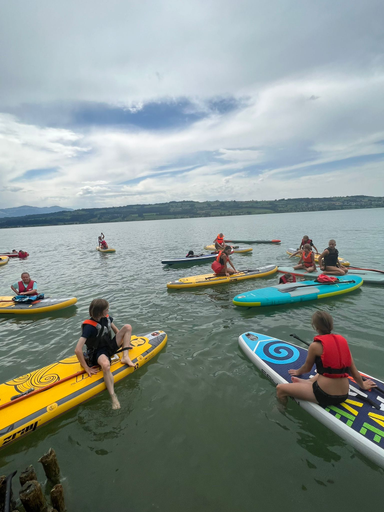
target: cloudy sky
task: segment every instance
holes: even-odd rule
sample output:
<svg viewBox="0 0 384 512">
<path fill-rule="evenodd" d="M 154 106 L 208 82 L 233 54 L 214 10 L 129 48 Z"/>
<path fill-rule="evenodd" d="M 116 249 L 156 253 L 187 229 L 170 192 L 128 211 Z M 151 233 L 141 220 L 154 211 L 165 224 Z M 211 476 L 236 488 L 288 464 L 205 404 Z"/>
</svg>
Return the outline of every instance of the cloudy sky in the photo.
<svg viewBox="0 0 384 512">
<path fill-rule="evenodd" d="M 262 199 L 362 194 L 384 196 L 384 4 L 382 0 L 228 0 L 65 0 L 15 0 L 0 3 L 0 207 L 57 205 L 75 208 L 162 202 L 173 200 Z"/>
</svg>

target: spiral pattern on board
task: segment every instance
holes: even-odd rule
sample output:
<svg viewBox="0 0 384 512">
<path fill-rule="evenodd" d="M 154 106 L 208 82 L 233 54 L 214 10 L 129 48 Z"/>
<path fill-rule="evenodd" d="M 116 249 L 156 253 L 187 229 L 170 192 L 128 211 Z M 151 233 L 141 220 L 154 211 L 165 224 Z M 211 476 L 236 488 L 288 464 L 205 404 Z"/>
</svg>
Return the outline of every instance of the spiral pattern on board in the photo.
<svg viewBox="0 0 384 512">
<path fill-rule="evenodd" d="M 277 364 L 290 364 L 294 362 L 299 358 L 300 354 L 299 350 L 295 347 L 279 340 L 268 342 L 259 345 L 256 352 L 259 357 L 264 360 Z"/>
</svg>

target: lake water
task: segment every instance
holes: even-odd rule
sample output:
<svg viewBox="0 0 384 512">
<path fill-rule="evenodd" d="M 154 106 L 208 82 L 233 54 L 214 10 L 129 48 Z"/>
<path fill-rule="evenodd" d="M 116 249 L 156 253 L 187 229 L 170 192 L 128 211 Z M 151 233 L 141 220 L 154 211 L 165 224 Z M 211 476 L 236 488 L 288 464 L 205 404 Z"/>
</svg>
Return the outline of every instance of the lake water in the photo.
<svg viewBox="0 0 384 512">
<path fill-rule="evenodd" d="M 281 246 L 253 245 L 253 253 L 232 256 L 237 269 L 249 269 L 271 263 L 290 265 L 284 250 L 299 244 L 304 233 L 310 236 L 320 251 L 335 237 L 340 254 L 357 266 L 384 268 L 384 209 L 266 215 L 12 229 L 1 231 L 1 250 L 24 249 L 30 253 L 29 259 L 12 261 L 0 269 L 0 295 L 11 294 L 9 286 L 18 279 L 22 271 L 28 271 L 48 297 L 77 296 L 77 307 L 41 317 L 0 317 L 0 377 L 3 382 L 73 354 L 91 299 L 104 296 L 110 303 L 110 312 L 118 327 L 129 321 L 135 334 L 163 328 L 168 334 L 168 346 L 154 359 L 115 387 L 123 408 L 112 412 L 106 391 L 0 452 L 1 475 L 34 463 L 44 480 L 37 459 L 51 447 L 56 450 L 62 471 L 68 511 L 154 511 L 181 512 L 273 510 L 295 511 L 300 507 L 322 510 L 330 505 L 341 511 L 381 508 L 383 472 L 291 401 L 285 410 L 276 401 L 274 388 L 241 352 L 237 342 L 239 334 L 251 330 L 288 340 L 292 332 L 307 340 L 314 338 L 310 317 L 318 307 L 332 313 L 336 331 L 347 337 L 358 369 L 384 380 L 384 287 L 365 285 L 354 293 L 317 302 L 272 308 L 237 308 L 231 303 L 235 294 L 277 283 L 277 276 L 229 285 L 187 290 L 167 290 L 166 283 L 179 277 L 210 272 L 210 264 L 173 270 L 160 265 L 163 258 L 184 256 L 190 248 L 199 253 L 221 230 L 228 239 L 282 239 Z M 116 253 L 107 255 L 96 252 L 97 237 L 102 230 Z"/>
</svg>

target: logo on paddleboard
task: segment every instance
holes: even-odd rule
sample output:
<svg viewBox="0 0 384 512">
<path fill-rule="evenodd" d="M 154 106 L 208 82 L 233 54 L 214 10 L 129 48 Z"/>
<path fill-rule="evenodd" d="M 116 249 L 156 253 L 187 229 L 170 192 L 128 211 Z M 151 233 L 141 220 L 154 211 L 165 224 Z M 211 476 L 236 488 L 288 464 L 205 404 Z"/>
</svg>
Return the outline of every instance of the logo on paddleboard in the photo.
<svg viewBox="0 0 384 512">
<path fill-rule="evenodd" d="M 297 360 L 300 356 L 299 350 L 293 346 L 283 342 L 279 340 L 269 341 L 259 342 L 256 349 L 256 354 L 260 359 L 276 364 L 291 364 Z"/>
</svg>

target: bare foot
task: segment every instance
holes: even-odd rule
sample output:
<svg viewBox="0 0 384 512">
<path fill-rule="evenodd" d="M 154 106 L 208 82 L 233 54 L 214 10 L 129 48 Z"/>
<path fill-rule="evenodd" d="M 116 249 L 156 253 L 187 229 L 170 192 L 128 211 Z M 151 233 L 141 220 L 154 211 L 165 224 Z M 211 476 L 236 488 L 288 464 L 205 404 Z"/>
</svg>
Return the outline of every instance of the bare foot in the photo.
<svg viewBox="0 0 384 512">
<path fill-rule="evenodd" d="M 125 356 L 123 356 L 121 360 L 121 363 L 124 364 L 128 365 L 130 367 L 134 367 L 135 365 L 127 355 Z"/>
<path fill-rule="evenodd" d="M 120 403 L 115 393 L 112 396 L 111 394 L 112 405 L 112 409 L 115 410 L 119 409 L 121 408 Z"/>
</svg>

